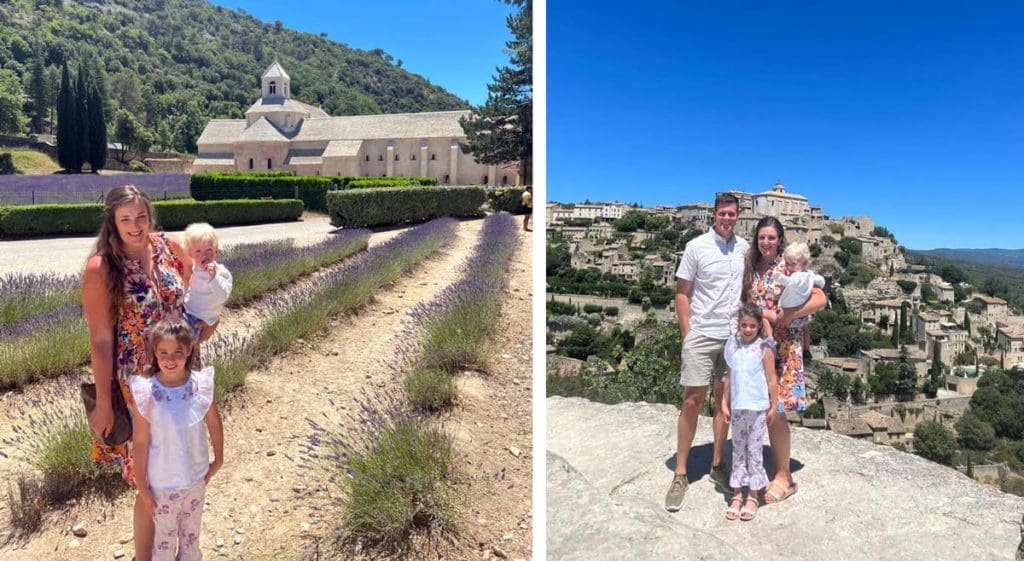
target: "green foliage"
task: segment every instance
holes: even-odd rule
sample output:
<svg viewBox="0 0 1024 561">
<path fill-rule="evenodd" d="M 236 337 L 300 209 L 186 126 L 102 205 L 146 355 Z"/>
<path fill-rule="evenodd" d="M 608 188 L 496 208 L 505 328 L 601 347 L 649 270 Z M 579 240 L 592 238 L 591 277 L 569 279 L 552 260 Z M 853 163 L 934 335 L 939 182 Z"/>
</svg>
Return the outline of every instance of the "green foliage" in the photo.
<svg viewBox="0 0 1024 561">
<path fill-rule="evenodd" d="M 845 401 L 850 394 L 851 380 L 849 376 L 844 374 L 834 372 L 828 369 L 824 369 L 820 374 L 818 380 L 818 391 L 823 396 L 831 396 L 841 401 Z"/>
<path fill-rule="evenodd" d="M 644 222 L 644 229 L 649 232 L 659 232 L 667 229 L 670 225 L 670 218 L 665 215 L 648 215 Z"/>
<path fill-rule="evenodd" d="M 15 174 L 17 170 L 16 169 L 14 164 L 12 155 L 9 153 L 0 153 L 0 175 L 8 175 Z"/>
<path fill-rule="evenodd" d="M 77 315 L 66 321 L 24 336 L 0 339 L 0 389 L 16 388 L 41 378 L 53 378 L 74 373 L 89 357 L 89 343 L 88 330 L 83 316 Z"/>
<path fill-rule="evenodd" d="M 1024 440 L 1024 417 L 1020 413 L 1024 408 L 1024 372 L 1013 370 L 1007 371 L 991 370 L 978 380 L 978 388 L 971 398 L 970 410 L 973 415 L 992 426 L 997 437 L 1015 440 Z"/>
<path fill-rule="evenodd" d="M 896 393 L 897 385 L 897 368 L 894 362 L 884 361 L 886 362 L 880 362 L 874 367 L 874 371 L 868 376 L 868 388 L 870 392 L 877 395 L 882 394 L 892 394 Z"/>
<path fill-rule="evenodd" d="M 190 181 L 190 192 L 193 198 L 200 201 L 234 199 L 300 199 L 307 210 L 326 211 L 326 194 L 333 186 L 332 178 L 319 176 L 293 176 L 288 172 L 255 173 L 243 172 L 209 172 L 192 174 Z"/>
<path fill-rule="evenodd" d="M 623 217 L 614 221 L 613 225 L 618 232 L 633 232 L 643 228 L 649 215 L 642 211 L 631 210 L 626 212 Z"/>
<path fill-rule="evenodd" d="M 595 313 L 599 314 L 603 311 L 603 307 L 601 305 L 593 304 L 585 304 L 583 307 L 583 311 L 588 314 Z"/>
<path fill-rule="evenodd" d="M 938 302 L 938 295 L 930 283 L 922 283 L 921 286 L 921 292 L 920 290 L 921 299 L 926 302 Z"/>
<path fill-rule="evenodd" d="M 548 300 L 546 303 L 546 310 L 548 315 L 576 315 L 576 308 L 572 304 L 554 300 Z"/>
<path fill-rule="evenodd" d="M 835 259 L 842 267 L 847 267 L 851 260 L 851 254 L 845 251 L 839 251 L 834 254 Z"/>
<path fill-rule="evenodd" d="M 566 337 L 557 343 L 557 354 L 586 361 L 589 356 L 596 356 L 606 359 L 612 359 L 613 342 L 610 338 L 589 325 L 585 325 L 576 328 Z"/>
<path fill-rule="evenodd" d="M 809 246 L 809 250 L 811 258 L 816 258 L 820 256 L 822 252 L 822 246 L 817 243 L 811 243 Z"/>
<path fill-rule="evenodd" d="M 804 418 L 823 419 L 825 416 L 825 411 L 823 406 L 820 401 L 815 401 L 803 411 L 802 415 Z"/>
<path fill-rule="evenodd" d="M 896 281 L 897 284 L 905 294 L 909 294 L 913 293 L 917 286 L 917 282 L 906 280 L 901 280 Z"/>
<path fill-rule="evenodd" d="M 201 202 L 189 200 L 154 201 L 159 224 L 164 228 L 173 229 L 183 228 L 193 222 L 207 222 L 215 226 L 259 223 L 297 219 L 302 214 L 302 202 L 295 200 L 261 201 L 217 201 Z M 47 204 L 6 207 L 0 207 L 0 236 L 27 236 L 61 234 L 96 234 L 102 222 L 103 204 Z"/>
<path fill-rule="evenodd" d="M 22 111 L 23 99 L 23 93 L 20 80 L 12 71 L 5 69 L 0 69 L 0 133 L 22 133 L 25 117 Z"/>
<path fill-rule="evenodd" d="M 532 4 L 528 1 L 519 11 L 508 18 L 507 22 L 513 38 L 505 44 L 510 55 L 510 65 L 498 69 L 498 73 L 488 87 L 488 98 L 484 105 L 474 108 L 470 117 L 459 119 L 467 138 L 467 142 L 462 144 L 462 151 L 472 154 L 477 162 L 485 164 L 499 164 L 518 161 L 525 185 L 532 184 L 532 126 L 533 122 L 532 87 Z"/>
<path fill-rule="evenodd" d="M 881 226 L 877 226 L 872 230 L 871 235 L 877 237 L 882 237 L 887 238 L 896 243 L 896 239 L 893 233 L 892 233 L 886 228 Z"/>
<path fill-rule="evenodd" d="M 924 421 L 917 424 L 914 430 L 914 450 L 916 454 L 935 462 L 945 465 L 952 465 L 957 453 L 957 444 L 954 435 L 940 423 L 932 421 Z"/>
<path fill-rule="evenodd" d="M 453 187 L 443 186 L 419 187 L 371 188 L 328 192 L 326 199 L 332 225 L 346 228 L 394 225 L 422 221 L 441 216 L 464 217 L 476 217 L 482 214 L 481 208 L 486 197 L 484 188 L 472 186 Z"/>
<path fill-rule="evenodd" d="M 344 183 L 344 187 L 353 189 L 360 188 L 387 187 L 412 186 L 430 186 L 437 185 L 437 179 L 433 177 L 416 176 L 416 177 L 365 178 L 351 178 Z"/>
<path fill-rule="evenodd" d="M 607 316 L 617 316 L 619 312 L 619 308 L 616 306 L 605 306 L 604 309 L 604 314 Z"/>
<path fill-rule="evenodd" d="M 373 448 L 365 453 L 348 455 L 344 465 L 348 473 L 337 473 L 331 478 L 341 482 L 348 497 L 345 513 L 345 528 L 354 536 L 403 551 L 407 549 L 413 528 L 432 522 L 445 529 L 456 524 L 459 508 L 455 488 L 446 483 L 456 467 L 456 455 L 451 438 L 440 429 L 413 418 L 404 418 L 392 422 L 377 430 Z"/>
<path fill-rule="evenodd" d="M 992 450 L 995 446 L 996 440 L 994 428 L 988 423 L 983 421 L 973 414 L 967 413 L 958 420 L 955 426 L 958 436 L 958 441 L 962 449 L 968 450 L 983 451 Z"/>
<path fill-rule="evenodd" d="M 828 224 L 828 230 L 834 234 L 842 238 L 845 230 L 842 224 L 833 224 Z"/>
<path fill-rule="evenodd" d="M 450 406 L 454 401 L 457 395 L 457 389 L 455 384 L 454 375 L 442 369 L 428 368 L 419 368 L 411 371 L 404 380 L 403 384 L 408 393 L 411 404 L 428 411 L 440 411 Z"/>
<path fill-rule="evenodd" d="M 895 393 L 899 395 L 911 395 L 916 392 L 917 386 L 917 375 L 914 367 L 908 357 L 906 346 L 901 346 L 899 358 L 896 364 L 896 374 Z"/>
<path fill-rule="evenodd" d="M 133 160 L 140 158 L 151 148 L 153 141 L 153 136 L 136 118 L 132 113 L 124 109 L 119 109 L 115 115 L 114 122 L 113 139 L 123 147 L 118 150 L 114 150 L 115 159 L 123 163 L 127 163 Z"/>
<path fill-rule="evenodd" d="M 839 313 L 832 309 L 826 309 L 814 314 L 814 321 L 808 323 L 809 333 L 813 344 L 826 343 L 832 356 L 856 356 L 860 350 L 872 348 L 872 339 L 870 334 L 861 331 L 861 322 L 858 317 L 847 313 Z"/>
<path fill-rule="evenodd" d="M 510 187 L 506 188 L 491 189 L 487 191 L 487 206 L 495 212 L 505 211 L 511 214 L 525 214 L 530 211 L 522 204 L 522 195 L 526 188 L 518 187 Z"/>
<path fill-rule="evenodd" d="M 874 267 L 862 262 L 856 262 L 849 265 L 840 278 L 840 282 L 845 286 L 854 285 L 867 286 L 871 281 L 879 275 L 879 271 Z"/>
<path fill-rule="evenodd" d="M 1024 497 L 1024 479 L 1018 478 L 1008 478 L 1001 484 L 1000 489 L 1002 492 L 1012 494 L 1020 497 Z"/>
<path fill-rule="evenodd" d="M 858 256 L 861 255 L 861 247 L 859 242 L 853 238 L 843 238 L 837 244 L 841 251 L 849 254 Z"/>
<path fill-rule="evenodd" d="M 92 171 L 96 172 L 106 166 L 108 145 L 106 116 L 103 104 L 104 99 L 101 95 L 99 85 L 93 84 L 87 89 L 87 135 L 86 160 L 89 164 Z"/>
</svg>

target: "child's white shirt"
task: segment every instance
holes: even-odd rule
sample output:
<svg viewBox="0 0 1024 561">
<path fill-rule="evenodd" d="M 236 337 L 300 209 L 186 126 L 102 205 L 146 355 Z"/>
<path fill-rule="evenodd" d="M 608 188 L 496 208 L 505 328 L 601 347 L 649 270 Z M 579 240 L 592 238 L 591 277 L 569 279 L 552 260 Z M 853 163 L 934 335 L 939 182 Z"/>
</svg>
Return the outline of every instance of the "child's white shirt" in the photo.
<svg viewBox="0 0 1024 561">
<path fill-rule="evenodd" d="M 728 339 L 724 349 L 725 360 L 730 370 L 730 409 L 738 410 L 766 411 L 770 404 L 767 381 L 763 365 L 763 359 L 766 349 L 774 349 L 774 341 L 770 339 L 763 339 L 759 337 L 750 343 L 744 344 L 734 335 Z"/>
<path fill-rule="evenodd" d="M 773 280 L 785 286 L 779 300 L 779 305 L 783 308 L 798 308 L 808 301 L 814 287 L 825 288 L 825 279 L 812 271 L 798 271 L 787 276 L 776 272 Z"/>
<path fill-rule="evenodd" d="M 150 439 L 147 476 L 151 489 L 170 490 L 184 489 L 202 482 L 209 468 L 209 455 L 205 417 L 214 399 L 214 371 L 211 366 L 201 370 L 192 372 L 187 382 L 179 387 L 169 388 L 162 385 L 155 375 L 147 377 L 131 376 L 129 380 L 136 411 L 150 423 Z"/>
<path fill-rule="evenodd" d="M 213 324 L 218 321 L 225 304 L 231 293 L 233 280 L 231 273 L 222 264 L 216 263 L 216 274 L 211 278 L 207 270 L 200 265 L 194 263 L 188 290 L 185 297 L 185 311 L 209 324 Z"/>
</svg>

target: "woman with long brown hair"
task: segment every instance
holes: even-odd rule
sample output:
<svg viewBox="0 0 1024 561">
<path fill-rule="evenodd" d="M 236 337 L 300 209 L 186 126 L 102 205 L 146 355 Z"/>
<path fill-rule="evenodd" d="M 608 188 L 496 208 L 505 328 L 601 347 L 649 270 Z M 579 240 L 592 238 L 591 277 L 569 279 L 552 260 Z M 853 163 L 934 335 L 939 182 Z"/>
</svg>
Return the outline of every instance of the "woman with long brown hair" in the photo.
<svg viewBox="0 0 1024 561">
<path fill-rule="evenodd" d="M 113 428 L 112 381 L 116 380 L 127 404 L 132 402 L 127 379 L 129 375 L 140 373 L 151 363 L 146 343 L 150 327 L 164 317 L 182 317 L 185 290 L 192 268 L 188 255 L 175 240 L 156 230 L 156 214 L 147 194 L 130 185 L 113 188 L 107 195 L 104 208 L 104 220 L 97 237 L 95 249 L 87 260 L 83 276 L 82 303 L 89 329 L 91 366 L 96 386 L 96 408 L 88 417 L 94 436 L 92 455 L 95 462 L 117 462 L 128 485 L 137 486 L 131 459 L 131 440 L 121 445 L 107 446 L 102 439 Z M 142 561 L 150 560 L 153 538 L 153 520 L 136 501 L 134 520 L 136 559 Z M 145 473 L 139 479 L 145 482 Z"/>
<path fill-rule="evenodd" d="M 827 299 L 822 289 L 814 288 L 811 297 L 802 307 L 787 311 L 778 304 L 784 286 L 773 279 L 774 273 L 787 274 L 782 257 L 782 249 L 786 245 L 783 225 L 775 217 L 764 217 L 756 224 L 754 241 L 750 245 L 746 258 L 741 299 L 743 303 L 752 302 L 761 308 L 767 333 L 774 337 L 777 347 L 776 369 L 778 380 L 777 413 L 767 427 L 776 473 L 766 490 L 765 501 L 771 504 L 783 501 L 796 493 L 797 487 L 790 470 L 791 436 L 785 413 L 791 411 L 798 412 L 806 409 L 806 392 L 803 364 L 803 347 L 806 325 L 801 329 L 789 329 L 794 319 L 815 313 L 826 306 Z"/>
</svg>

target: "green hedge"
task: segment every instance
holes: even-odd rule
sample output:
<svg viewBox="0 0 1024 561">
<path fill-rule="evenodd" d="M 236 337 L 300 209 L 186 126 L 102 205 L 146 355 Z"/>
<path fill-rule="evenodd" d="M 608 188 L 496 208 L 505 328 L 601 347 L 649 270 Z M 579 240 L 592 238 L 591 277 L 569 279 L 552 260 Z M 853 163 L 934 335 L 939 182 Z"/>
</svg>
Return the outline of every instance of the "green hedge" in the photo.
<svg viewBox="0 0 1024 561">
<path fill-rule="evenodd" d="M 194 222 L 207 222 L 215 226 L 261 223 L 297 219 L 303 211 L 302 201 L 294 200 L 257 201 L 247 200 L 201 202 L 188 200 L 157 201 L 153 203 L 158 217 L 158 224 L 165 229 L 180 229 Z M 66 234 L 96 234 L 103 220 L 103 204 L 46 204 L 0 207 L 0 236 L 26 236 Z"/>
<path fill-rule="evenodd" d="M 191 175 L 190 192 L 193 198 L 200 201 L 214 200 L 261 199 L 293 199 L 301 199 L 307 210 L 326 211 L 325 194 L 335 186 L 332 178 L 320 176 L 301 176 L 283 175 L 288 172 L 238 173 L 236 172 L 205 172 Z"/>
<path fill-rule="evenodd" d="M 487 198 L 488 206 L 495 212 L 505 211 L 514 214 L 526 214 L 528 209 L 522 205 L 522 195 L 526 187 L 504 187 L 500 188 L 487 190 Z"/>
<path fill-rule="evenodd" d="M 481 209 L 486 197 L 484 188 L 477 186 L 426 186 L 422 187 L 390 187 L 357 189 L 334 191 L 327 194 L 327 208 L 333 226 L 346 228 L 392 225 L 422 221 L 441 216 L 464 217 L 479 216 L 483 214 Z"/>
<path fill-rule="evenodd" d="M 437 179 L 433 177 L 401 177 L 379 178 L 371 178 L 362 177 L 358 178 L 348 178 L 341 184 L 346 188 L 363 188 L 386 187 L 413 186 L 430 186 L 437 185 Z"/>
</svg>

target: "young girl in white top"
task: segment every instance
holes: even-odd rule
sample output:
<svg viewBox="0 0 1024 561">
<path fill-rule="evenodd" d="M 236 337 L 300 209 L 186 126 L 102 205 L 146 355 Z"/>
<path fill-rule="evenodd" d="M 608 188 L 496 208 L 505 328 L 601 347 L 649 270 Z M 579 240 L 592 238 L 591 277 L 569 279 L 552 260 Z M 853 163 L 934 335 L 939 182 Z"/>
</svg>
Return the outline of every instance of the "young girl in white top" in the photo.
<svg viewBox="0 0 1024 561">
<path fill-rule="evenodd" d="M 741 306 L 739 312 L 738 333 L 730 337 L 725 346 L 724 353 L 729 372 L 725 379 L 723 412 L 727 423 L 731 420 L 733 437 L 733 456 L 730 483 L 734 492 L 726 513 L 726 519 L 753 520 L 759 505 L 759 491 L 767 486 L 768 479 L 763 462 L 762 446 L 767 424 L 776 414 L 777 387 L 774 340 L 762 337 L 762 314 L 760 308 L 751 302 Z M 743 486 L 749 487 L 749 493 L 744 501 Z"/>
<path fill-rule="evenodd" d="M 181 319 L 165 319 L 151 329 L 149 341 L 153 362 L 149 375 L 130 377 L 130 383 L 135 407 L 133 460 L 136 470 L 136 481 L 140 497 L 154 517 L 155 533 L 152 561 L 200 561 L 199 539 L 206 484 L 221 467 L 223 460 L 223 429 L 214 399 L 214 375 L 212 367 L 190 372 L 187 368 L 196 346 L 191 327 Z M 207 430 L 214 449 L 214 462 L 209 461 Z"/>
</svg>

